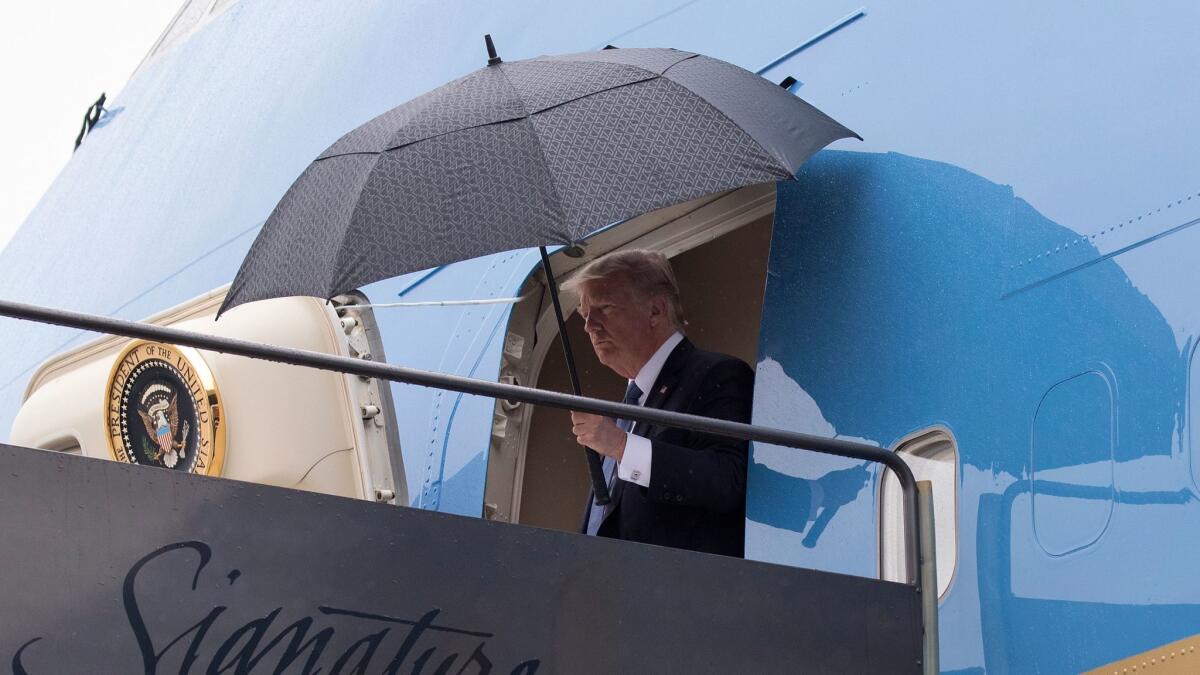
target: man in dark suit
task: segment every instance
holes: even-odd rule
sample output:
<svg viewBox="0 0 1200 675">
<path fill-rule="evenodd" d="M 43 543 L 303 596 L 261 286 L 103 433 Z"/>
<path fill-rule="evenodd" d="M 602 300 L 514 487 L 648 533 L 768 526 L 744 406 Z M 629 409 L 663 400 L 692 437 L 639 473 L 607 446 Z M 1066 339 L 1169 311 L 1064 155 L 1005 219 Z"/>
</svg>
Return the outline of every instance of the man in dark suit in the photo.
<svg viewBox="0 0 1200 675">
<path fill-rule="evenodd" d="M 578 442 L 603 454 L 613 500 L 609 507 L 596 507 L 590 499 L 585 530 L 588 534 L 740 557 L 744 554 L 745 491 L 748 443 L 703 433 L 629 422 L 591 414 L 572 412 L 573 431 Z M 661 253 L 631 249 L 608 255 L 587 265 L 564 286 L 578 294 L 586 331 L 600 362 L 630 381 L 625 403 L 739 422 L 750 422 L 753 387 L 753 369 L 732 356 L 698 350 L 682 333 L 684 324 L 677 284 L 668 261 Z"/>
</svg>

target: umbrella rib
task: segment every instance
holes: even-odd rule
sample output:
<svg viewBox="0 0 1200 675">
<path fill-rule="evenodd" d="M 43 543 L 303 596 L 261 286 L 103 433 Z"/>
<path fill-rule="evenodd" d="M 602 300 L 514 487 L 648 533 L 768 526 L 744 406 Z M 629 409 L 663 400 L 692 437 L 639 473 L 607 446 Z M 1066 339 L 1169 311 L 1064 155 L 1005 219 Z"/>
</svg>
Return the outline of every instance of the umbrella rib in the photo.
<svg viewBox="0 0 1200 675">
<path fill-rule="evenodd" d="M 532 61 L 555 62 L 559 63 L 568 62 L 579 62 L 579 59 L 563 58 L 567 55 L 550 55 L 528 60 Z M 683 61 L 701 55 L 698 53 L 686 52 L 679 50 L 672 50 L 677 52 L 682 56 L 677 60 L 666 67 L 663 72 Z M 652 73 L 655 75 L 663 75 L 648 68 L 634 64 L 617 61 L 609 61 L 608 63 L 630 67 Z M 606 61 L 592 61 L 584 59 L 584 62 L 597 63 L 602 63 Z"/>
<path fill-rule="evenodd" d="M 666 68 L 663 71 L 660 75 L 660 77 L 665 77 L 666 73 L 671 69 L 680 64 L 686 61 L 700 56 L 700 54 L 691 54 L 691 55 L 678 61 L 677 61 Z"/>
<path fill-rule="evenodd" d="M 641 84 L 661 77 L 662 76 L 644 69 L 640 69 L 645 71 L 650 76 L 638 80 L 621 84 L 587 93 L 546 107 L 532 113 L 527 112 L 527 116 L 538 114 L 578 101 L 597 95 L 623 88 Z"/>
<path fill-rule="evenodd" d="M 498 120 L 471 125 L 439 133 L 376 151 L 350 151 L 319 157 L 317 161 L 358 154 L 379 154 L 396 150 L 451 134 L 478 128 L 520 121 L 567 104 L 593 96 L 622 88 L 644 83 L 663 76 L 656 73 L 636 66 L 629 66 L 641 70 L 649 74 L 645 78 L 621 84 L 591 92 L 560 102 L 531 113 L 525 107 L 523 116 Z"/>
<path fill-rule="evenodd" d="M 528 113 L 522 116 L 514 117 L 469 125 L 435 134 L 429 136 L 375 151 L 348 151 L 319 157 L 316 161 L 321 161 L 334 158 L 360 154 L 380 154 L 399 149 L 444 136 L 474 129 L 517 121 L 527 118 Z"/>
<path fill-rule="evenodd" d="M 358 155 L 378 155 L 385 151 L 381 150 L 382 151 L 350 151 L 329 155 L 318 156 L 313 162 L 314 163 L 334 158 Z"/>
</svg>

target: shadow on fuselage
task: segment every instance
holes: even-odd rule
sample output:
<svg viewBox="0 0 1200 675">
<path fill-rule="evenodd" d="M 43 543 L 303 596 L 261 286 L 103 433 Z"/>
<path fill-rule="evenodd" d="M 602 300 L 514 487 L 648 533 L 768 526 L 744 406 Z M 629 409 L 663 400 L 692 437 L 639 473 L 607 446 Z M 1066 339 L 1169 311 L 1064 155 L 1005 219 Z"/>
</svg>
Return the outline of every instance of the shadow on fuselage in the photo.
<svg viewBox="0 0 1200 675">
<path fill-rule="evenodd" d="M 1014 611 L 1011 593 L 977 592 L 1008 578 L 1007 567 L 1076 564 L 1036 546 L 1072 527 L 1095 529 L 1076 537 L 1097 553 L 1111 533 L 1114 509 L 1149 504 L 1191 509 L 1194 501 L 1182 475 L 1161 480 L 1179 486 L 1147 490 L 1121 486 L 1121 468 L 1146 459 L 1168 461 L 1185 399 L 1187 363 L 1162 312 L 1130 280 L 1116 258 L 1105 258 L 1083 233 L 1050 221 L 1007 187 L 947 164 L 900 155 L 824 151 L 807 164 L 797 181 L 779 184 L 760 347 L 754 423 L 821 435 L 851 437 L 891 447 L 908 434 L 937 425 L 950 430 L 958 447 L 957 498 L 958 564 L 942 612 L 988 629 L 988 664 L 1071 670 L 1092 661 L 1077 661 L 1079 652 L 1026 651 L 997 637 L 1019 624 L 1034 632 L 1047 621 L 1033 606 Z M 757 444 L 748 478 L 747 557 L 871 576 L 877 575 L 878 469 L 867 464 Z M 1011 509 L 981 508 L 981 500 L 1004 493 L 1031 494 L 1036 476 L 1044 487 L 1038 521 L 1011 522 Z M 1080 388 L 1048 408 L 1048 391 L 1082 373 L 1107 382 L 1110 400 L 1085 400 L 1091 390 Z M 1041 265 L 1022 262 L 1068 244 L 1073 259 L 1090 261 L 1067 274 L 1052 274 L 1057 258 Z M 1065 630 L 1088 621 L 1082 600 L 1050 613 Z M 1125 649 L 1093 627 L 1086 641 L 1100 654 Z M 1077 524 L 1067 512 L 1081 503 L 1092 510 Z M 1104 584 L 1104 568 L 1088 567 L 1089 581 Z M 1078 595 L 1091 601 L 1105 592 L 1094 588 Z M 993 542 L 976 560 L 975 541 Z M 1112 430 L 1071 428 L 1107 422 Z"/>
</svg>

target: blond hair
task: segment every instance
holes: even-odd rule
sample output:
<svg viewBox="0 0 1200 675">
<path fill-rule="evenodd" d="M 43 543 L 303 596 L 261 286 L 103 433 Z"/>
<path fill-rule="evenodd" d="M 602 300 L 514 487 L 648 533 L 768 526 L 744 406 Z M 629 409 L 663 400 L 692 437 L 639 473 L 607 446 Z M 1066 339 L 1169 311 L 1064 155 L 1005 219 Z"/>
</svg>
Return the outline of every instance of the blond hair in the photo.
<svg viewBox="0 0 1200 675">
<path fill-rule="evenodd" d="M 661 253 L 643 249 L 631 249 L 609 253 L 587 264 L 562 284 L 563 289 L 572 293 L 579 294 L 582 285 L 595 280 L 611 280 L 618 279 L 625 282 L 633 292 L 643 298 L 663 297 L 666 303 L 668 321 L 677 329 L 681 330 L 686 324 L 678 284 L 669 260 Z"/>
</svg>

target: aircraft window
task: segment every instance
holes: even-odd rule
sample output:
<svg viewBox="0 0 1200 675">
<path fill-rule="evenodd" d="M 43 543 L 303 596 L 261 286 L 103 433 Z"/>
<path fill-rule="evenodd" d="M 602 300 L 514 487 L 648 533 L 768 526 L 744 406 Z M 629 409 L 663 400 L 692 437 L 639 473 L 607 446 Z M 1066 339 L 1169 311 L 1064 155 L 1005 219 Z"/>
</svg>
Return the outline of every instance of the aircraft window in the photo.
<svg viewBox="0 0 1200 675">
<path fill-rule="evenodd" d="M 71 437 L 67 437 L 57 441 L 47 444 L 46 449 L 56 452 L 75 455 L 83 455 L 82 447 L 78 439 Z"/>
<path fill-rule="evenodd" d="M 954 439 L 948 430 L 938 427 L 920 431 L 901 441 L 896 450 L 909 466 L 918 481 L 927 480 L 933 483 L 933 497 L 938 590 L 939 599 L 944 596 L 953 579 L 957 561 L 957 502 L 958 450 Z M 899 582 L 906 578 L 905 549 L 902 518 L 903 508 L 899 480 L 890 471 L 885 474 L 881 487 L 879 523 L 880 527 L 880 558 L 881 578 Z"/>
<path fill-rule="evenodd" d="M 1113 507 L 1113 446 L 1115 431 L 1113 420 L 1114 402 L 1108 379 L 1100 371 L 1092 370 L 1061 381 L 1050 388 L 1044 396 L 1035 414 L 1032 431 L 1032 498 L 1033 522 L 1036 538 L 1043 550 L 1050 555 L 1062 555 L 1085 548 L 1098 540 L 1107 526 Z"/>
</svg>

